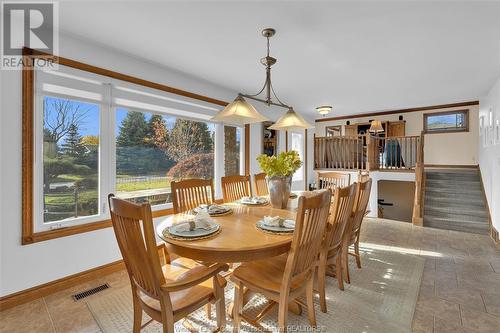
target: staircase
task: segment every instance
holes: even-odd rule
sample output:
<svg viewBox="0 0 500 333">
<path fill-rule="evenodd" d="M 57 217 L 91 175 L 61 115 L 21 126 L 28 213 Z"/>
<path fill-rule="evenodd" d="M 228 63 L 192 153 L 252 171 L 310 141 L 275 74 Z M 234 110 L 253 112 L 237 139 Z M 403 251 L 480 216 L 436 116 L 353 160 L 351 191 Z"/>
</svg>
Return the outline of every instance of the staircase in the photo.
<svg viewBox="0 0 500 333">
<path fill-rule="evenodd" d="M 426 170 L 425 191 L 424 220 L 424 226 L 436 228 L 482 234 L 489 234 L 489 229 L 488 212 L 485 203 L 481 187 L 480 176 L 478 170 L 470 170 L 460 169 L 456 170 L 442 169 L 437 170 Z"/>
</svg>

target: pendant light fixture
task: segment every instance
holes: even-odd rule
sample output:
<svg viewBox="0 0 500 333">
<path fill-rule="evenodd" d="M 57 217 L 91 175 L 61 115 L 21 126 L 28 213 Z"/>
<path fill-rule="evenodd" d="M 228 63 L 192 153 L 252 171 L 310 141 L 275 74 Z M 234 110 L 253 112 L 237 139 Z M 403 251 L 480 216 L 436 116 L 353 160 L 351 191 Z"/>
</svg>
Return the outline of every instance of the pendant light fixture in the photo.
<svg viewBox="0 0 500 333">
<path fill-rule="evenodd" d="M 368 131 L 371 133 L 379 134 L 380 133 L 384 132 L 383 125 L 382 127 L 381 121 L 377 120 L 372 120 L 371 123 L 370 127 Z"/>
<path fill-rule="evenodd" d="M 275 35 L 276 31 L 272 28 L 267 28 L 262 31 L 262 35 L 267 39 L 267 55 L 260 60 L 261 64 L 266 67 L 266 77 L 263 88 L 257 93 L 252 95 L 248 94 L 239 93 L 235 100 L 229 104 L 221 111 L 211 119 L 217 121 L 225 121 L 242 125 L 260 122 L 268 120 L 265 116 L 262 115 L 249 103 L 244 99 L 246 98 L 267 104 L 267 106 L 275 106 L 285 108 L 288 110 L 277 122 L 268 128 L 278 130 L 293 130 L 311 128 L 315 127 L 305 121 L 304 118 L 295 112 L 292 107 L 280 101 L 275 92 L 271 80 L 271 66 L 277 62 L 276 58 L 270 56 L 270 38 Z M 260 97 L 264 92 L 265 96 Z M 273 100 L 273 95 L 276 101 Z"/>
</svg>

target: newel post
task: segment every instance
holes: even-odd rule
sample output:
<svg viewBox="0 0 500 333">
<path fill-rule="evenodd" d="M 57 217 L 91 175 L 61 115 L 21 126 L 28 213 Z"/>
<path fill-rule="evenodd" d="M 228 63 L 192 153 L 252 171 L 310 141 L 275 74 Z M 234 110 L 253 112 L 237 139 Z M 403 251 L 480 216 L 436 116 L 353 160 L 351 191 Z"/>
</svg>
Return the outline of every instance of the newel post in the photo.
<svg viewBox="0 0 500 333">
<path fill-rule="evenodd" d="M 415 168 L 415 194 L 413 211 L 412 218 L 412 222 L 414 225 L 423 226 L 423 199 L 425 182 L 424 163 L 424 133 L 422 130 L 420 137 L 416 167 Z"/>
</svg>

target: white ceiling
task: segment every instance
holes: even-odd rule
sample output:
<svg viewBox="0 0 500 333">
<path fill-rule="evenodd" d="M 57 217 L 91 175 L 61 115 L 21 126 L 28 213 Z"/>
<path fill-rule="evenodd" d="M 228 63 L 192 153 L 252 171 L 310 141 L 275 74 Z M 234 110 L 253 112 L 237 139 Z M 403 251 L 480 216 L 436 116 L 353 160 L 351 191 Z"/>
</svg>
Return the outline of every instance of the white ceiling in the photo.
<svg viewBox="0 0 500 333">
<path fill-rule="evenodd" d="M 273 68 L 273 82 L 279 98 L 310 117 L 319 118 L 313 108 L 328 103 L 334 106 L 333 116 L 381 110 L 457 102 L 478 99 L 484 95 L 500 75 L 500 2 L 406 2 L 334 2 L 330 1 L 222 2 L 207 1 L 203 2 L 141 1 L 82 1 L 60 2 L 60 30 L 107 46 L 202 78 L 234 90 L 251 93 L 259 90 L 264 78 L 264 68 L 258 61 L 265 53 L 265 39 L 259 34 L 262 28 L 270 26 L 277 29 L 277 34 L 271 41 L 271 55 L 279 60 Z"/>
</svg>

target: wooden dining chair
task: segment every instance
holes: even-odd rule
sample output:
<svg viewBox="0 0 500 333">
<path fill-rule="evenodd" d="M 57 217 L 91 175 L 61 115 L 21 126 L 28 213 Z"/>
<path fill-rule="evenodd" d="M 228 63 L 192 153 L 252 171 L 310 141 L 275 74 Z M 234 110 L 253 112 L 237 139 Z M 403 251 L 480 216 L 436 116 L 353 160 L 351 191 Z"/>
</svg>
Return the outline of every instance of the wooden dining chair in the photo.
<svg viewBox="0 0 500 333">
<path fill-rule="evenodd" d="M 185 212 L 204 204 L 211 204 L 215 202 L 213 180 L 211 179 L 188 179 L 184 180 L 171 182 L 172 203 L 173 205 L 174 214 Z"/>
<path fill-rule="evenodd" d="M 343 247 L 343 266 L 344 276 L 347 283 L 350 283 L 349 264 L 348 256 L 352 254 L 356 259 L 357 268 L 361 268 L 361 263 L 359 249 L 360 234 L 362 222 L 366 214 L 368 204 L 372 185 L 372 180 L 371 178 L 366 181 L 358 183 L 356 194 L 350 221 L 349 222 L 344 236 Z M 350 253 L 349 247 L 354 244 L 354 251 Z"/>
<path fill-rule="evenodd" d="M 319 257 L 317 273 L 318 288 L 320 299 L 320 308 L 322 312 L 327 312 L 325 291 L 326 285 L 326 275 L 335 276 L 338 281 L 338 285 L 339 289 L 344 290 L 342 269 L 342 255 L 344 234 L 352 213 L 356 190 L 356 183 L 344 188 L 337 187 L 334 192 L 333 201 L 331 205 L 330 214 L 322 244 Z"/>
<path fill-rule="evenodd" d="M 254 175 L 254 181 L 255 195 L 258 196 L 264 196 L 269 195 L 268 185 L 266 179 L 267 174 L 265 173 L 259 173 Z"/>
<path fill-rule="evenodd" d="M 216 303 L 217 324 L 220 330 L 224 330 L 225 324 L 225 306 L 224 291 L 225 281 L 218 273 L 229 270 L 227 264 L 213 264 L 209 266 L 199 265 L 193 261 L 186 259 L 180 259 L 161 266 L 155 238 L 150 203 L 139 205 L 117 198 L 111 193 L 108 198 L 113 229 L 129 275 L 132 291 L 134 315 L 133 332 L 136 333 L 141 331 L 142 311 L 146 313 L 154 320 L 163 324 L 163 333 L 174 333 L 174 323 L 208 303 Z"/>
<path fill-rule="evenodd" d="M 232 176 L 226 176 L 221 178 L 222 191 L 223 197 L 224 202 L 231 202 L 239 200 L 243 197 L 252 195 L 250 183 L 250 175 L 241 176 L 243 175 L 234 175 Z"/>
<path fill-rule="evenodd" d="M 316 326 L 316 321 L 313 301 L 314 275 L 317 259 L 321 244 L 318 240 L 322 239 L 327 223 L 331 198 L 331 191 L 322 191 L 309 197 L 300 196 L 299 200 L 295 226 L 290 250 L 288 254 L 272 257 L 267 259 L 244 263 L 235 269 L 231 278 L 235 285 L 234 296 L 233 325 L 233 332 L 238 332 L 242 315 L 244 288 L 262 294 L 268 299 L 277 303 L 279 307 L 278 316 L 279 332 L 287 331 L 288 304 L 305 293 L 309 320 L 312 326 Z"/>
<path fill-rule="evenodd" d="M 349 173 L 331 172 L 318 172 L 317 183 L 318 189 L 330 189 L 333 193 L 337 187 L 344 187 L 349 186 L 351 181 Z"/>
</svg>

